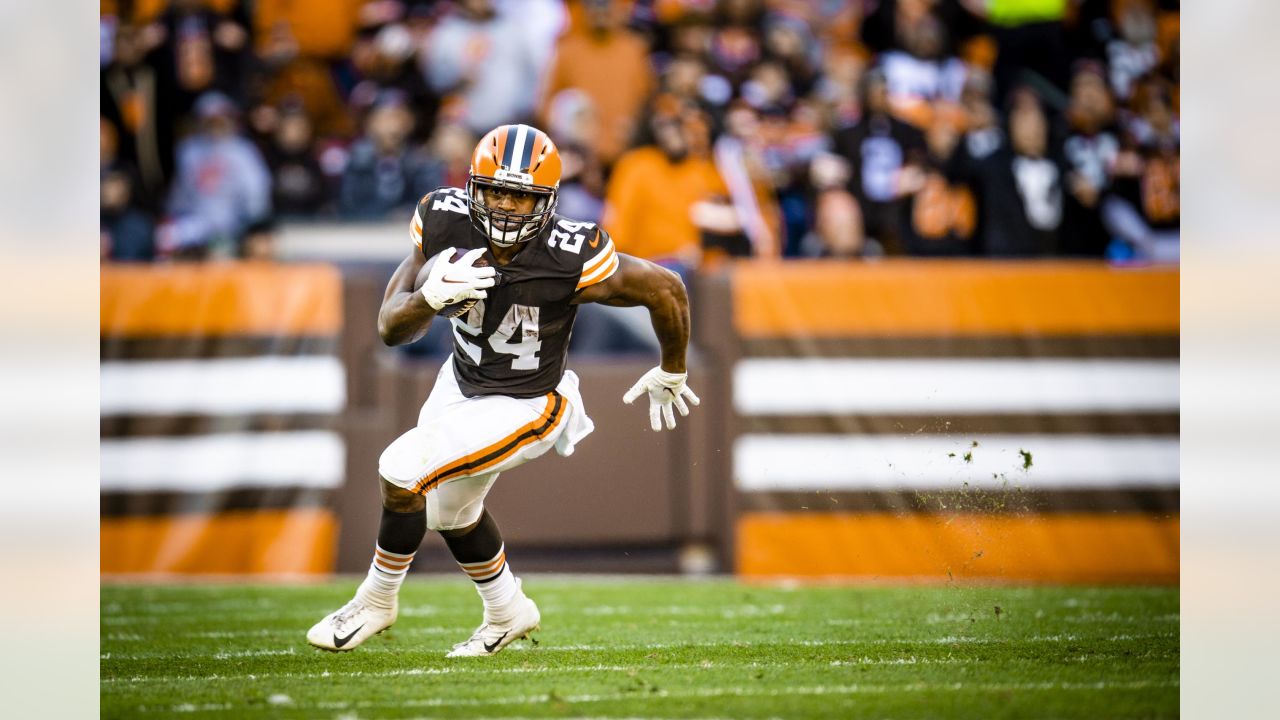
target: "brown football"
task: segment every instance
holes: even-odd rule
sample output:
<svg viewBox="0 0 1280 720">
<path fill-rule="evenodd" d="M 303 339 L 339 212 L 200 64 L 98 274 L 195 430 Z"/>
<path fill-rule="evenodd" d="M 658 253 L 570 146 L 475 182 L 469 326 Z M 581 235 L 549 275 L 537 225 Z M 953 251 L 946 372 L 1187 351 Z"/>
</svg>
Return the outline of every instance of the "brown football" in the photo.
<svg viewBox="0 0 1280 720">
<path fill-rule="evenodd" d="M 469 311 L 479 301 L 471 299 L 447 305 L 437 312 L 438 316 L 449 318 L 457 317 Z M 420 290 L 430 272 L 431 268 L 439 256 L 437 255 L 429 259 L 419 272 L 415 280 L 414 290 Z M 464 248 L 455 250 L 449 261 L 458 262 L 470 250 Z M 473 263 L 473 267 L 487 267 L 490 263 L 482 254 Z"/>
</svg>

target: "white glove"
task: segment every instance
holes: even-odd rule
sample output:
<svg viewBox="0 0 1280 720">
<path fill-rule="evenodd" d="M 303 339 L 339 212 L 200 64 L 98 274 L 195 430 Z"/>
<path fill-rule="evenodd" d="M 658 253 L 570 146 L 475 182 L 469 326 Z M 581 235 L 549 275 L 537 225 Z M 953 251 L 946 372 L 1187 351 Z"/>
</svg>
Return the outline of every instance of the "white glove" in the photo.
<svg viewBox="0 0 1280 720">
<path fill-rule="evenodd" d="M 466 300 L 478 300 L 487 297 L 485 289 L 494 286 L 496 270 L 492 267 L 473 267 L 473 262 L 485 252 L 484 248 L 475 249 L 468 252 L 455 262 L 450 261 L 457 249 L 450 247 L 436 255 L 427 277 L 420 290 L 425 300 L 434 310 L 439 311 L 444 307 Z"/>
<path fill-rule="evenodd" d="M 671 373 L 664 371 L 658 366 L 644 374 L 625 394 L 623 398 L 624 403 L 630 404 L 643 393 L 647 392 L 650 400 L 649 412 L 652 429 L 656 432 L 662 429 L 661 419 L 665 419 L 667 429 L 675 429 L 676 423 L 672 407 L 678 409 L 682 416 L 688 416 L 689 410 L 686 399 L 695 406 L 700 405 L 700 400 L 686 384 L 687 373 Z"/>
</svg>

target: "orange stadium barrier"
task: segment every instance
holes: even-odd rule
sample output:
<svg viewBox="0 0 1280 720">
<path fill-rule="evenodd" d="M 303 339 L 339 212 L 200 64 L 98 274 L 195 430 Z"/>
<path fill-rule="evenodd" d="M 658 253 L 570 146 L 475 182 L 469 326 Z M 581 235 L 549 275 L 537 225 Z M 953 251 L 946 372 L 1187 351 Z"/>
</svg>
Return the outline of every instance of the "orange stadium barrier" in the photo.
<svg viewBox="0 0 1280 720">
<path fill-rule="evenodd" d="M 104 269 L 101 275 L 100 333 L 105 337 L 172 335 L 335 335 L 341 326 L 341 277 L 335 268 L 324 266 L 285 266 L 249 264 L 179 265 L 159 269 L 148 266 L 113 266 Z"/>
<path fill-rule="evenodd" d="M 744 337 L 893 335 L 1056 334 L 1177 334 L 1179 321 L 1178 270 L 1120 270 L 1089 262 L 1018 262 L 888 261 L 853 265 L 824 262 L 790 262 L 783 266 L 744 263 L 735 269 L 733 287 L 735 325 Z"/>
<path fill-rule="evenodd" d="M 105 266 L 101 273 L 101 397 L 101 571 L 105 574 L 313 574 L 333 571 L 337 521 L 332 502 L 345 477 L 345 444 L 337 429 L 345 403 L 345 371 L 336 353 L 342 322 L 342 278 L 330 266 L 221 263 L 204 265 Z"/>
<path fill-rule="evenodd" d="M 155 517 L 131 517 L 103 520 L 101 532 L 102 553 L 101 570 L 104 574 L 172 573 L 177 574 L 314 574 L 331 572 L 334 558 L 335 516 L 329 509 L 303 509 L 277 511 L 235 511 L 215 514 L 175 515 Z"/>
<path fill-rule="evenodd" d="M 1092 513 L 1038 514 L 1031 515 L 839 513 L 745 513 L 738 523 L 738 573 L 749 576 L 785 576 L 874 579 L 990 579 L 1072 583 L 1126 582 L 1177 583 L 1179 575 L 1179 519 L 1175 516 Z"/>
</svg>

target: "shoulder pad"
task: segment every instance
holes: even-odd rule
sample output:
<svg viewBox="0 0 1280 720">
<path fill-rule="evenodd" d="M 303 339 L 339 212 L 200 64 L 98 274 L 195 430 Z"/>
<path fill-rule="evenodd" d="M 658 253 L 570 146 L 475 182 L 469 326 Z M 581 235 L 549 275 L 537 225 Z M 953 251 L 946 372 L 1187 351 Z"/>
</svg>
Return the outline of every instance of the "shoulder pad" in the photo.
<svg viewBox="0 0 1280 720">
<path fill-rule="evenodd" d="M 575 290 L 580 290 L 608 279 L 616 272 L 620 262 L 613 242 L 608 233 L 593 223 L 583 230 L 589 232 L 589 238 L 581 249 L 582 263 L 578 282 Z"/>
<path fill-rule="evenodd" d="M 429 222 L 432 215 L 442 212 L 460 214 L 469 218 L 466 192 L 458 188 L 448 187 L 440 187 L 426 194 L 419 202 L 411 221 L 410 236 L 416 247 L 422 250 L 423 244 L 423 229 Z"/>
<path fill-rule="evenodd" d="M 465 191 L 459 188 L 451 187 L 442 187 L 434 190 L 425 197 L 420 205 L 425 216 L 426 212 L 449 212 L 469 216 L 468 199 Z"/>
</svg>

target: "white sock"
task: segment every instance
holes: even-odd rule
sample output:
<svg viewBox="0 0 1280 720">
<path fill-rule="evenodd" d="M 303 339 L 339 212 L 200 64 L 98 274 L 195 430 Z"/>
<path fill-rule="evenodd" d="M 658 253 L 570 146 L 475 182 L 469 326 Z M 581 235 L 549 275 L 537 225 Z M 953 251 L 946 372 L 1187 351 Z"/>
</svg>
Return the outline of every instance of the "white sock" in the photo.
<svg viewBox="0 0 1280 720">
<path fill-rule="evenodd" d="M 484 617 L 487 622 L 498 623 L 511 619 L 514 602 L 522 593 L 506 561 L 504 545 L 495 557 L 483 562 L 471 563 L 459 563 L 460 568 L 475 582 L 477 590 L 484 604 Z"/>
<path fill-rule="evenodd" d="M 395 605 L 398 592 L 413 559 L 415 553 L 407 554 L 391 553 L 376 545 L 374 558 L 366 577 L 356 592 L 356 598 L 372 606 L 389 609 Z"/>
</svg>

